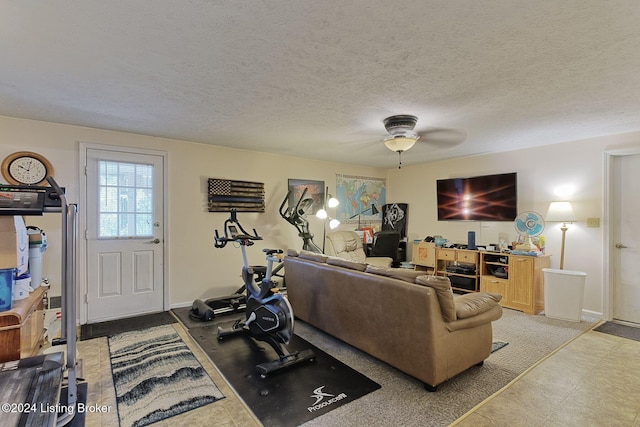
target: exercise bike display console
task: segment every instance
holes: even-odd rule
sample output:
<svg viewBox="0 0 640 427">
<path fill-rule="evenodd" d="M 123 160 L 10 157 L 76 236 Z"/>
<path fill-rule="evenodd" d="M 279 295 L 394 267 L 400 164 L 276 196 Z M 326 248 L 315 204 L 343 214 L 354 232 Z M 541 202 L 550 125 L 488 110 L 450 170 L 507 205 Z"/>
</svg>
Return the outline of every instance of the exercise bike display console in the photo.
<svg viewBox="0 0 640 427">
<path fill-rule="evenodd" d="M 283 251 L 279 249 L 263 249 L 267 260 L 266 272 L 256 272 L 256 268 L 248 265 L 246 253 L 246 247 L 253 245 L 255 241 L 262 240 L 254 228 L 252 234 L 248 233 L 237 220 L 236 210 L 232 210 L 230 218 L 225 221 L 222 237 L 215 229 L 215 248 L 224 248 L 228 242 L 238 243 L 241 250 L 243 261 L 242 275 L 246 292 L 246 313 L 245 320 L 238 320 L 230 328 L 218 328 L 218 341 L 228 336 L 242 332 L 248 332 L 254 339 L 268 343 L 278 353 L 278 359 L 260 364 L 255 367 L 263 379 L 270 373 L 307 361 L 313 361 L 316 357 L 312 350 L 305 350 L 289 353 L 285 346 L 289 343 L 293 335 L 294 327 L 294 317 L 293 310 L 287 299 L 280 293 L 276 283 L 272 279 L 275 264 L 281 265 Z M 254 277 L 257 273 L 260 280 L 257 287 Z"/>
</svg>

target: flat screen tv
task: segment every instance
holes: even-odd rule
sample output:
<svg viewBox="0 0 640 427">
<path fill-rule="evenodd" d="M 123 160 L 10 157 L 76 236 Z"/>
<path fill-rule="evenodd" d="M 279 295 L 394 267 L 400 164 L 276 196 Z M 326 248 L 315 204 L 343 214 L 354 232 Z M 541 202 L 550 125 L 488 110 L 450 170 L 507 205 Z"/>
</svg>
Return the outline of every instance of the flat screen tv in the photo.
<svg viewBox="0 0 640 427">
<path fill-rule="evenodd" d="M 506 173 L 466 178 L 454 178 L 437 180 L 437 209 L 439 221 L 457 220 L 478 221 L 514 221 L 517 215 L 517 173 Z"/>
</svg>

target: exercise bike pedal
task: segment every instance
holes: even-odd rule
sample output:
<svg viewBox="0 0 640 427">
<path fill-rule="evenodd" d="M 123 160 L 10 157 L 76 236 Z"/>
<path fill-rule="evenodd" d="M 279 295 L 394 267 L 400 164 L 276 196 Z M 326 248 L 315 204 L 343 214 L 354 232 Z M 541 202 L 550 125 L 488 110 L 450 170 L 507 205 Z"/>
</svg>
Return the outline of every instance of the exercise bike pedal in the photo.
<svg viewBox="0 0 640 427">
<path fill-rule="evenodd" d="M 314 352 L 309 349 L 288 354 L 281 357 L 277 360 L 256 365 L 256 369 L 262 379 L 265 379 L 270 373 L 307 361 L 314 362 L 316 357 Z"/>
<path fill-rule="evenodd" d="M 231 335 L 247 330 L 245 322 L 241 320 L 236 320 L 231 327 L 224 328 L 220 327 L 217 328 L 217 340 L 221 340 L 225 337 Z"/>
</svg>

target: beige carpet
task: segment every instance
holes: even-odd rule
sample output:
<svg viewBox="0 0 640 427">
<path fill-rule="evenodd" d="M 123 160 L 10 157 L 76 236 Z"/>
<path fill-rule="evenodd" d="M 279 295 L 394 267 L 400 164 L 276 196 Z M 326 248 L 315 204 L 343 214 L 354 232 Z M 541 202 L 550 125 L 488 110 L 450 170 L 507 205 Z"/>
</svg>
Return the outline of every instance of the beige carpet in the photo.
<svg viewBox="0 0 640 427">
<path fill-rule="evenodd" d="M 303 425 L 308 427 L 345 426 L 352 425 L 383 426 L 399 425 L 406 426 L 447 426 L 482 401 L 506 385 L 527 369 L 562 345 L 595 325 L 597 319 L 584 319 L 579 323 L 551 319 L 541 315 L 533 316 L 505 308 L 503 317 L 494 324 L 494 341 L 504 341 L 510 344 L 492 354 L 481 367 L 474 367 L 441 385 L 436 393 L 429 393 L 423 387 L 422 383 L 371 357 L 333 338 L 302 322 L 296 322 L 296 333 L 302 337 L 373 380 L 381 384 L 382 388 L 352 403 L 337 409 Z"/>
</svg>

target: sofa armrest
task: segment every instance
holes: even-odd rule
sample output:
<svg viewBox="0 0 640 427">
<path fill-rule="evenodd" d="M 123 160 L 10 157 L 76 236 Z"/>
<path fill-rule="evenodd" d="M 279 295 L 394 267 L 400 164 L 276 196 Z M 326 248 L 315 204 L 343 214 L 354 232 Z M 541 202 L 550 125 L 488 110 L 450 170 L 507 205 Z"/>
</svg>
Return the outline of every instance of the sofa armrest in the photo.
<svg viewBox="0 0 640 427">
<path fill-rule="evenodd" d="M 393 260 L 392 258 L 388 257 L 366 257 L 366 263 L 374 266 L 383 267 L 391 267 Z"/>
<path fill-rule="evenodd" d="M 493 293 L 483 292 L 479 292 L 473 293 L 464 294 L 455 298 L 454 299 L 454 303 L 457 319 L 463 319 L 475 316 L 491 309 L 501 301 L 502 295 Z"/>
<path fill-rule="evenodd" d="M 502 307 L 498 304 L 497 304 L 489 310 L 471 317 L 460 319 L 446 323 L 447 330 L 451 332 L 459 331 L 460 330 L 473 328 L 499 319 L 502 315 Z"/>
</svg>

